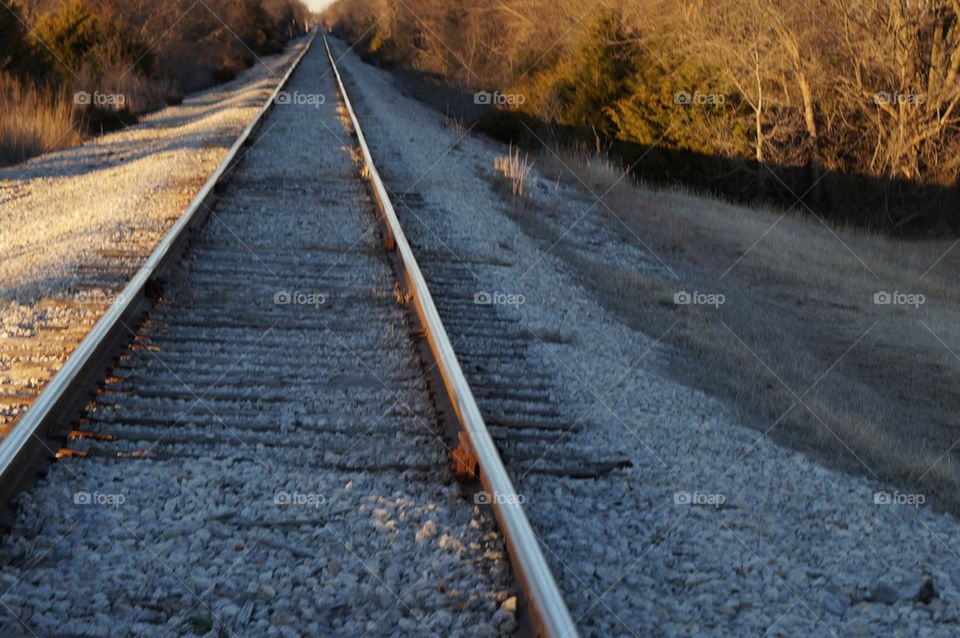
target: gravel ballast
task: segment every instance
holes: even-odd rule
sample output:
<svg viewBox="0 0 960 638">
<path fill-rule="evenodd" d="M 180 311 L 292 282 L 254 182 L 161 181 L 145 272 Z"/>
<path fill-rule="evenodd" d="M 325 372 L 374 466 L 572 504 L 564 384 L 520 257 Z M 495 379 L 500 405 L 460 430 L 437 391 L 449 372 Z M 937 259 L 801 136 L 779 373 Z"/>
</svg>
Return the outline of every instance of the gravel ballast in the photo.
<svg viewBox="0 0 960 638">
<path fill-rule="evenodd" d="M 611 317 L 545 243 L 525 233 L 515 216 L 522 214 L 494 173 L 494 159 L 507 155 L 507 148 L 463 131 L 444 116 L 411 99 L 396 78 L 366 63 L 340 43 L 336 46 L 347 85 L 386 185 L 403 201 L 417 199 L 418 206 L 397 206 L 407 234 L 419 250 L 447 254 L 451 262 L 480 254 L 507 263 L 503 268 L 471 268 L 481 289 L 525 298 L 510 309 L 532 333 L 562 335 L 533 343 L 544 368 L 556 373 L 555 396 L 576 397 L 580 408 L 562 416 L 563 422 L 584 424 L 596 447 L 616 447 L 629 456 L 633 466 L 592 481 L 515 472 L 516 484 L 582 633 L 589 636 L 631 635 L 954 636 L 959 621 L 960 527 L 954 518 L 915 505 L 916 495 L 902 494 L 896 487 L 826 469 L 737 423 L 720 403 L 665 376 L 660 344 Z M 564 246 L 644 269 L 663 268 L 651 254 L 609 230 L 598 205 L 591 213 L 576 188 L 535 179 L 530 181 L 535 212 L 560 229 Z"/>
</svg>

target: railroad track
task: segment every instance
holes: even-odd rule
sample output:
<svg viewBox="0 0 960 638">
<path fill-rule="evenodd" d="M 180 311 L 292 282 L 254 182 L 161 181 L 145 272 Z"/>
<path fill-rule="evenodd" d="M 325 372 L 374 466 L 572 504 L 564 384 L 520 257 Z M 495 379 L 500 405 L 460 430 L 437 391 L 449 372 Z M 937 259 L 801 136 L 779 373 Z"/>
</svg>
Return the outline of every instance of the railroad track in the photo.
<svg viewBox="0 0 960 638">
<path fill-rule="evenodd" d="M 514 630 L 514 583 L 520 586 L 521 610 L 537 635 L 577 635 L 458 361 L 434 301 L 382 185 L 328 47 L 308 46 L 188 209 L 0 446 L 0 488 L 6 501 L 17 495 L 10 530 L 0 542 L 2 628 L 13 633 L 99 635 L 107 633 L 149 635 L 219 632 L 258 635 L 497 634 Z M 474 508 L 449 476 L 448 442 L 438 424 L 443 413 L 459 442 L 455 456 L 460 470 L 476 474 L 492 498 L 491 508 Z M 536 387 L 523 395 L 490 378 L 481 388 L 482 398 L 507 401 L 545 399 Z M 530 431 L 531 422 L 509 424 L 505 414 L 496 427 Z M 469 355 L 468 369 L 476 369 L 479 352 Z M 39 468 L 46 472 L 34 486 L 31 477 Z M 358 178 L 357 157 L 370 189 Z"/>
</svg>

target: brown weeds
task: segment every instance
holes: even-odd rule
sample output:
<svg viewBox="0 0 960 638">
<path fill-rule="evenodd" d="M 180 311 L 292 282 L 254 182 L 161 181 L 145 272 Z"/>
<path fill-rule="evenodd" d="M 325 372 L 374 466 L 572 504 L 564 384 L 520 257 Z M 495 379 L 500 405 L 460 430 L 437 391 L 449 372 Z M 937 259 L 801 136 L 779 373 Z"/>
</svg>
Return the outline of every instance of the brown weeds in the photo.
<svg viewBox="0 0 960 638">
<path fill-rule="evenodd" d="M 32 156 L 78 143 L 82 137 L 74 126 L 72 100 L 62 91 L 56 91 L 22 82 L 7 74 L 0 74 L 0 164 L 13 164 Z"/>
</svg>

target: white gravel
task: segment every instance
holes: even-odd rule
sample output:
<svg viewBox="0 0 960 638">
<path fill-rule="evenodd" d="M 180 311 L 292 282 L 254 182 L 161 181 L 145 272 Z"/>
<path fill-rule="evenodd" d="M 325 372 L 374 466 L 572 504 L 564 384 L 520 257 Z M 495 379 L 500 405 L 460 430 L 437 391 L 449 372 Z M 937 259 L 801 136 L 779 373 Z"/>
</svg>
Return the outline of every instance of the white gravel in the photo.
<svg viewBox="0 0 960 638">
<path fill-rule="evenodd" d="M 536 343 L 543 362 L 562 379 L 558 392 L 581 399 L 582 410 L 564 416 L 572 422 L 582 419 L 599 442 L 617 446 L 631 457 L 633 468 L 597 481 L 560 480 L 532 474 L 515 478 L 583 635 L 952 636 L 960 620 L 960 527 L 955 519 L 923 507 L 874 503 L 878 491 L 905 498 L 894 487 L 828 470 L 736 423 L 721 404 L 664 376 L 655 342 L 621 324 L 583 290 L 565 264 L 511 220 L 508 200 L 491 186 L 494 157 L 506 154 L 505 147 L 469 135 L 463 138 L 441 115 L 408 98 L 389 74 L 366 64 L 338 42 L 347 84 L 387 186 L 400 194 L 412 188 L 426 204 L 415 213 L 401 205 L 399 213 L 414 244 L 453 254 L 497 256 L 515 267 L 488 271 L 487 289 L 526 296 L 518 312 L 531 329 L 551 328 L 573 336 L 570 343 Z M 656 260 L 614 236 L 597 220 L 599 206 L 578 225 L 584 194 L 542 183 L 533 192 L 560 230 L 571 228 L 565 242 L 639 268 L 658 268 Z M 931 577 L 936 596 L 926 604 L 910 600 L 915 595 L 925 598 L 924 577 Z"/>
<path fill-rule="evenodd" d="M 226 153 L 232 143 L 261 106 L 305 42 L 301 40 L 289 46 L 285 54 L 269 57 L 239 75 L 235 81 L 189 96 L 183 103 L 146 116 L 140 124 L 89 140 L 86 144 L 37 157 L 23 164 L 0 169 L 0 345 L 0 434 L 21 414 L 143 261 Z"/>
</svg>

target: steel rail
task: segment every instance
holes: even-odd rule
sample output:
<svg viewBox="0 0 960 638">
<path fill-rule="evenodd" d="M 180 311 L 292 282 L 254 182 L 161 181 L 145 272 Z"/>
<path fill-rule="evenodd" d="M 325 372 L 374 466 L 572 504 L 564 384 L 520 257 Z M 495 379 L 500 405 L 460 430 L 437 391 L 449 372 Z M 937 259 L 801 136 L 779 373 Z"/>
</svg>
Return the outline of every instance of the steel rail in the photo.
<svg viewBox="0 0 960 638">
<path fill-rule="evenodd" d="M 511 557 L 511 562 L 526 600 L 534 630 L 540 635 L 550 637 L 576 638 L 578 632 L 524 510 L 467 382 L 418 264 L 403 231 L 386 189 L 379 175 L 357 117 L 348 96 L 327 38 L 323 38 L 332 69 L 362 152 L 364 168 L 388 228 L 390 242 L 399 255 L 413 302 L 438 368 L 450 403 L 480 467 L 479 477 L 485 489 L 492 495 L 491 504 Z"/>
<path fill-rule="evenodd" d="M 6 506 L 43 457 L 52 458 L 56 451 L 56 429 L 77 414 L 111 365 L 111 358 L 129 338 L 131 326 L 148 307 L 152 289 L 162 287 L 162 272 L 181 255 L 188 234 L 187 230 L 206 218 L 215 188 L 224 177 L 264 117 L 315 40 L 317 33 L 313 32 L 304 47 L 279 81 L 268 99 L 241 133 L 218 166 L 194 197 L 182 215 L 167 232 L 142 266 L 45 387 L 0 445 L 0 501 Z M 4 509 L 2 519 L 9 517 L 9 509 Z"/>
</svg>

